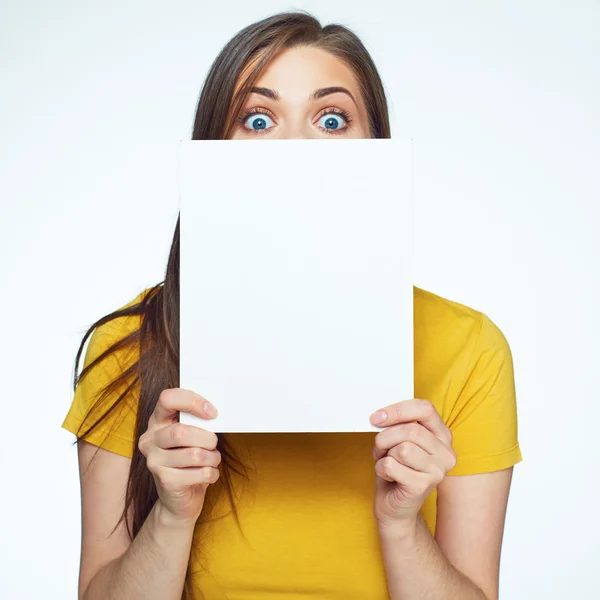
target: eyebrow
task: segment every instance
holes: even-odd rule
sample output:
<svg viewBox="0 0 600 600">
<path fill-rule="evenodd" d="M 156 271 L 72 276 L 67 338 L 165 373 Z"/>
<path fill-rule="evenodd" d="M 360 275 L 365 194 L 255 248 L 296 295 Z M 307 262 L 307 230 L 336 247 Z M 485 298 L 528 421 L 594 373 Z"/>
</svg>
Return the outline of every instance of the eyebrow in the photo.
<svg viewBox="0 0 600 600">
<path fill-rule="evenodd" d="M 248 89 L 248 93 L 253 93 L 257 94 L 262 95 L 275 101 L 278 101 L 280 98 L 278 92 L 272 89 L 263 87 L 251 87 Z"/>
<path fill-rule="evenodd" d="M 338 93 L 344 93 L 348 95 L 352 99 L 355 104 L 357 104 L 355 99 L 348 89 L 340 86 L 330 86 L 332 87 L 321 88 L 314 91 L 311 96 L 314 99 L 319 99 L 331 94 Z"/>
<path fill-rule="evenodd" d="M 357 104 L 355 99 L 348 89 L 340 86 L 332 86 L 330 87 L 320 88 L 314 91 L 309 97 L 314 100 L 336 93 L 345 93 L 352 99 L 355 104 Z M 277 91 L 269 88 L 261 87 L 250 87 L 247 93 L 255 93 L 266 97 L 274 101 L 279 101 L 280 97 Z"/>
</svg>

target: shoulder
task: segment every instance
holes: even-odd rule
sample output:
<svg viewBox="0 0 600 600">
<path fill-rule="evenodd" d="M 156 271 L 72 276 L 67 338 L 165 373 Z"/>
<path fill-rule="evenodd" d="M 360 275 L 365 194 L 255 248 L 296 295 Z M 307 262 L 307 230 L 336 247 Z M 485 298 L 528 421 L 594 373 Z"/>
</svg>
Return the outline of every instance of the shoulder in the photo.
<svg viewBox="0 0 600 600">
<path fill-rule="evenodd" d="M 442 418 L 453 434 L 453 448 L 457 457 L 457 466 L 447 475 L 468 475 L 506 469 L 522 460 L 519 444 L 516 394 L 512 354 L 506 337 L 494 321 L 484 312 L 415 287 L 414 298 L 415 332 L 415 396 L 432 400 Z"/>
<path fill-rule="evenodd" d="M 462 323 L 466 325 L 476 326 L 480 324 L 482 314 L 479 310 L 441 296 L 430 291 L 414 286 L 413 287 L 414 306 L 415 318 L 421 319 L 424 323 L 428 320 L 435 319 L 436 321 L 451 324 Z"/>
<path fill-rule="evenodd" d="M 96 327 L 90 338 L 88 349 L 88 354 L 97 355 L 116 342 L 139 329 L 142 321 L 142 315 L 133 313 L 116 317 Z M 147 296 L 151 293 L 154 288 L 145 288 L 144 290 L 125 303 L 113 309 L 110 313 L 121 311 L 132 308 L 138 304 Z M 95 356 L 89 356 L 92 360 Z"/>
<path fill-rule="evenodd" d="M 142 314 L 135 311 L 102 323 L 95 328 L 88 342 L 83 366 L 85 370 L 79 375 L 71 405 L 62 425 L 67 430 L 95 445 L 128 457 L 132 456 L 140 388 L 136 376 L 136 364 L 139 358 L 139 339 L 130 338 L 131 343 L 117 344 L 129 335 L 139 330 Z M 135 307 L 153 288 L 148 288 L 121 306 L 108 313 Z"/>
<path fill-rule="evenodd" d="M 91 367 L 82 376 L 78 382 L 75 395 L 83 394 L 88 397 L 86 403 L 90 402 L 104 392 L 105 388 L 136 363 L 139 358 L 139 340 L 134 337 L 126 342 L 126 338 L 139 331 L 142 320 L 142 313 L 132 312 L 109 320 L 97 326 L 91 335 L 86 349 L 83 368 Z M 125 303 L 112 310 L 109 314 L 134 307 L 143 300 L 152 288 L 147 288 Z M 111 347 L 112 351 L 105 354 Z"/>
<path fill-rule="evenodd" d="M 415 387 L 423 394 L 438 395 L 448 401 L 450 389 L 458 393 L 467 380 L 477 373 L 477 378 L 493 376 L 501 364 L 511 364 L 511 351 L 507 340 L 501 330 L 487 314 L 477 309 L 419 288 L 414 287 L 414 333 Z"/>
<path fill-rule="evenodd" d="M 447 345 L 498 346 L 506 346 L 507 342 L 503 333 L 493 320 L 485 313 L 477 309 L 414 286 L 414 310 L 415 334 L 425 339 L 433 337 L 439 342 Z"/>
</svg>

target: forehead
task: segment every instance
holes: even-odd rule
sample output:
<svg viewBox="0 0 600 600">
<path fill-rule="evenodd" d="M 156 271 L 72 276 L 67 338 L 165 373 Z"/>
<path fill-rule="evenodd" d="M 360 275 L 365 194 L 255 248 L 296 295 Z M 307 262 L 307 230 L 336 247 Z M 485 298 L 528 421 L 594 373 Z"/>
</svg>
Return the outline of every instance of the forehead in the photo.
<svg viewBox="0 0 600 600">
<path fill-rule="evenodd" d="M 302 46 L 282 50 L 274 56 L 253 85 L 275 89 L 281 94 L 282 100 L 299 96 L 306 98 L 313 91 L 319 88 L 333 86 L 342 86 L 347 88 L 353 93 L 358 91 L 358 82 L 352 70 L 344 61 L 332 54 L 322 49 L 311 46 Z M 238 83 L 239 88 L 254 65 L 254 60 L 245 70 Z"/>
</svg>

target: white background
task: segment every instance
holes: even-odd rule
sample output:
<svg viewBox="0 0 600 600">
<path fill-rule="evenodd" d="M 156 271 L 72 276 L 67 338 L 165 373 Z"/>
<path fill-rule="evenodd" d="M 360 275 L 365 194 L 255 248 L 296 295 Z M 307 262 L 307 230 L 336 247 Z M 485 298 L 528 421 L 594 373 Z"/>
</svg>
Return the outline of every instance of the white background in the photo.
<svg viewBox="0 0 600 600">
<path fill-rule="evenodd" d="M 599 324 L 600 219 L 598 174 L 600 127 L 600 3 L 589 1 L 404 2 L 314 1 L 289 5 L 279 2 L 73 2 L 51 2 L 3 2 L 0 18 L 1 93 L 0 98 L 1 163 L 0 264 L 2 275 L 2 346 L 3 415 L 1 468 L 0 598 L 76 598 L 80 535 L 78 478 L 73 437 L 59 427 L 70 403 L 73 359 L 82 334 L 92 321 L 132 299 L 142 288 L 162 280 L 176 215 L 175 162 L 164 148 L 190 137 L 197 97 L 209 65 L 227 39 L 245 25 L 279 10 L 298 7 L 312 10 L 323 22 L 338 21 L 355 28 L 373 54 L 391 98 L 393 135 L 415 139 L 415 285 L 483 311 L 503 330 L 512 348 L 515 365 L 523 462 L 516 467 L 503 546 L 501 592 L 504 599 L 597 599 L 600 525 L 598 516 Z M 78 145 L 94 140 L 97 153 L 78 153 Z"/>
</svg>

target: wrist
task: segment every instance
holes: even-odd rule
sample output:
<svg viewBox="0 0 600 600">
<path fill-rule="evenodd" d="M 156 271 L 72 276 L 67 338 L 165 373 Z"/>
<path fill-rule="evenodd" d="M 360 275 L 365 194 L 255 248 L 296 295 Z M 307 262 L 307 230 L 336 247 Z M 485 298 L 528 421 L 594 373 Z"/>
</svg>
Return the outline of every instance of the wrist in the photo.
<svg viewBox="0 0 600 600">
<path fill-rule="evenodd" d="M 197 519 L 193 517 L 179 517 L 175 515 L 158 499 L 154 507 L 155 519 L 157 524 L 162 527 L 180 529 L 185 530 L 194 529 Z"/>
<path fill-rule="evenodd" d="M 382 541 L 397 543 L 409 543 L 417 537 L 417 531 L 421 518 L 419 514 L 414 517 L 408 518 L 388 523 L 377 522 L 379 535 Z"/>
</svg>

